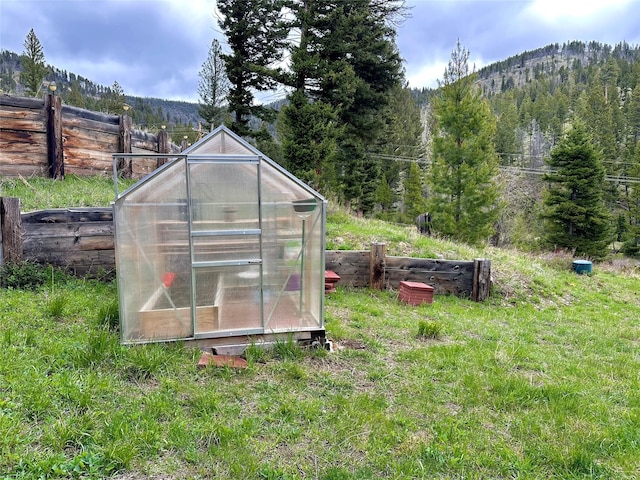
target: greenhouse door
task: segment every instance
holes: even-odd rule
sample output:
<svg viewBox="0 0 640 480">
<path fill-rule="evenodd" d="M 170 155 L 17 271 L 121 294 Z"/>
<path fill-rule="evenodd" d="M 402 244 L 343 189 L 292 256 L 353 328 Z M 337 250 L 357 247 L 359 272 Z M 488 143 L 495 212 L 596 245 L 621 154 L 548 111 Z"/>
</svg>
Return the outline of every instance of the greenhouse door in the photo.
<svg viewBox="0 0 640 480">
<path fill-rule="evenodd" d="M 263 333 L 261 228 L 259 156 L 210 157 L 200 158 L 196 156 L 187 156 L 188 174 L 190 245 L 191 252 L 193 305 L 192 314 L 195 338 L 256 334 Z"/>
</svg>

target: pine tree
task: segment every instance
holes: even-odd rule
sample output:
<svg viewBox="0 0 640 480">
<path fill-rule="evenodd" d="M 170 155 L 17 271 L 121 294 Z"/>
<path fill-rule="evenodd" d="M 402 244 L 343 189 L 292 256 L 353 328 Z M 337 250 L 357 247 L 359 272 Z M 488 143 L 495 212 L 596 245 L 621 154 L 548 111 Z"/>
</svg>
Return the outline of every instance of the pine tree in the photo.
<svg viewBox="0 0 640 480">
<path fill-rule="evenodd" d="M 283 107 L 280 114 L 278 126 L 282 143 L 284 164 L 294 175 L 318 189 L 326 190 L 334 188 L 333 161 L 337 131 L 335 124 L 336 120 L 335 110 L 329 105 L 320 101 L 311 102 L 307 99 L 303 90 L 297 90 L 291 95 L 289 104 Z"/>
<path fill-rule="evenodd" d="M 423 129 L 420 117 L 420 110 L 407 87 L 398 85 L 390 91 L 388 105 L 381 113 L 381 117 L 384 123 L 376 144 L 372 145 L 371 150 L 382 158 L 379 162 L 381 171 L 384 176 L 389 187 L 393 190 L 398 190 L 402 187 L 401 182 L 401 172 L 406 173 L 409 164 L 405 161 L 398 161 L 393 159 L 403 160 L 421 158 L 425 156 L 426 152 L 422 142 L 422 133 Z"/>
<path fill-rule="evenodd" d="M 379 165 L 367 155 L 381 134 L 383 114 L 391 89 L 399 83 L 401 60 L 393 42 L 395 31 L 392 25 L 393 20 L 403 7 L 403 2 L 395 1 L 384 2 L 368 0 L 339 1 L 333 0 L 320 0 L 316 1 L 298 0 L 290 3 L 295 19 L 292 24 L 299 34 L 300 41 L 291 47 L 291 74 L 282 78 L 296 91 L 295 102 L 292 95 L 287 115 L 299 117 L 296 108 L 314 109 L 304 104 L 321 105 L 320 110 L 331 116 L 335 141 L 335 154 L 323 164 L 307 164 L 300 169 L 308 172 L 320 170 L 321 183 L 337 188 L 336 194 L 361 213 L 368 213 L 374 207 L 379 178 Z M 307 142 L 305 132 L 299 128 L 287 134 L 291 145 Z M 316 161 L 313 155 L 305 155 L 300 162 Z M 295 135 L 302 135 L 297 141 Z"/>
<path fill-rule="evenodd" d="M 233 113 L 234 119 L 230 127 L 233 131 L 241 136 L 248 136 L 252 133 L 248 122 L 252 115 L 269 122 L 276 116 L 273 110 L 262 105 L 254 105 L 254 91 L 269 91 L 277 86 L 276 79 L 282 74 L 274 65 L 282 59 L 283 50 L 288 31 L 286 23 L 282 20 L 284 4 L 283 0 L 217 0 L 217 6 L 221 15 L 220 26 L 226 36 L 231 53 L 221 55 L 230 85 L 227 97 L 229 110 Z"/>
<path fill-rule="evenodd" d="M 496 180 L 498 163 L 494 145 L 495 121 L 489 110 L 487 102 L 481 98 L 479 89 L 474 86 L 475 74 L 470 74 L 468 64 L 469 52 L 458 42 L 444 75 L 441 97 L 434 99 L 433 112 L 435 119 L 435 132 L 433 140 L 433 157 L 429 175 L 430 196 L 429 205 L 434 230 L 444 235 L 474 244 L 486 241 L 493 232 L 499 211 L 499 192 Z"/>
<path fill-rule="evenodd" d="M 404 209 L 407 222 L 413 222 L 417 216 L 425 212 L 426 204 L 423 194 L 423 181 L 422 172 L 419 166 L 416 162 L 411 162 L 409 170 L 404 182 Z"/>
<path fill-rule="evenodd" d="M 209 50 L 207 59 L 203 64 L 199 74 L 198 92 L 200 99 L 198 112 L 204 121 L 204 129 L 211 130 L 216 126 L 222 124 L 225 113 L 224 102 L 229 89 L 229 82 L 225 71 L 221 47 L 218 40 L 214 39 Z"/>
<path fill-rule="evenodd" d="M 74 78 L 66 95 L 65 102 L 69 105 L 81 108 L 86 108 L 86 98 L 82 93 L 81 88 L 78 81 Z"/>
<path fill-rule="evenodd" d="M 400 2 L 380 2 L 368 0 L 354 0 L 349 2 L 338 2 L 328 16 L 329 23 L 332 27 L 330 36 L 323 40 L 321 58 L 326 60 L 322 82 L 321 99 L 338 108 L 338 119 L 343 126 L 342 137 L 338 139 L 336 161 L 342 195 L 345 201 L 361 213 L 366 214 L 372 211 L 380 171 L 377 162 L 367 155 L 381 134 L 383 127 L 383 112 L 387 105 L 392 89 L 401 83 L 401 60 L 394 42 L 395 33 L 391 20 L 404 8 Z"/>
<path fill-rule="evenodd" d="M 520 150 L 516 135 L 517 127 L 517 108 L 514 96 L 513 91 L 509 91 L 500 101 L 496 101 L 497 111 L 496 110 L 497 119 L 495 139 L 495 147 L 497 152 L 501 159 L 503 165 L 509 165 L 513 164 Z"/>
<path fill-rule="evenodd" d="M 636 142 L 640 141 L 640 61 L 639 63 L 637 84 L 633 90 L 627 95 L 628 100 L 625 104 L 626 121 L 628 130 L 628 134 L 627 143 L 629 143 L 633 146 Z"/>
<path fill-rule="evenodd" d="M 395 199 L 393 191 L 385 175 L 383 173 L 376 192 L 376 202 L 380 205 L 383 215 L 389 213 L 393 205 Z"/>
<path fill-rule="evenodd" d="M 24 45 L 25 50 L 21 58 L 21 63 L 23 70 L 20 75 L 20 80 L 24 87 L 27 95 L 35 97 L 39 94 L 43 81 L 49 70 L 45 63 L 45 58 L 42 46 L 33 29 L 31 29 L 28 34 L 25 40 Z"/>
<path fill-rule="evenodd" d="M 555 171 L 545 176 L 550 185 L 544 197 L 542 218 L 546 220 L 545 229 L 545 239 L 548 246 L 565 248 L 574 250 L 576 255 L 586 255 L 598 259 L 605 255 L 607 246 L 612 239 L 609 214 L 606 209 L 603 197 L 606 172 L 599 153 L 592 144 L 585 127 L 582 123 L 576 122 L 566 136 L 552 151 L 548 164 Z"/>
<path fill-rule="evenodd" d="M 625 254 L 636 257 L 640 257 L 640 183 L 635 183 L 630 186 L 629 201 L 628 199 L 629 217 L 627 235 L 622 250 Z M 629 175 L 638 178 L 640 177 L 640 141 L 638 141 L 634 149 L 632 166 L 629 170 Z"/>
<path fill-rule="evenodd" d="M 123 113 L 123 108 L 126 103 L 126 97 L 124 92 L 122 88 L 118 82 L 114 81 L 113 85 L 112 85 L 103 99 L 103 110 L 108 113 L 118 115 Z"/>
<path fill-rule="evenodd" d="M 587 130 L 595 145 L 601 153 L 604 166 L 607 174 L 616 176 L 620 174 L 618 143 L 616 139 L 616 127 L 614 122 L 613 111 L 619 109 L 618 95 L 616 89 L 609 88 L 608 93 L 598 74 L 595 74 L 591 84 L 586 93 L 586 105 L 583 104 L 584 111 L 580 115 L 587 126 Z M 614 209 L 619 199 L 619 192 L 614 184 L 608 182 L 604 193 L 606 202 L 610 209 Z"/>
</svg>

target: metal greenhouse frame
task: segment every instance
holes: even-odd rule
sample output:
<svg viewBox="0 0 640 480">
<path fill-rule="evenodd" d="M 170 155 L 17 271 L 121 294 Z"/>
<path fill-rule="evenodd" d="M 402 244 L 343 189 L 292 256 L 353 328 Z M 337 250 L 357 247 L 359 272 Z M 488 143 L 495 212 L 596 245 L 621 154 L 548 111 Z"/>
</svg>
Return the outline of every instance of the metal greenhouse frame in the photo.
<svg viewBox="0 0 640 480">
<path fill-rule="evenodd" d="M 269 342 L 283 335 L 302 340 L 324 340 L 324 287 L 326 200 L 319 194 L 222 125 L 181 154 L 163 156 L 169 161 L 122 193 L 118 191 L 117 161 L 150 155 L 114 154 L 114 180 L 117 200 L 113 203 L 115 234 L 116 266 L 120 306 L 121 340 L 126 343 L 184 340 L 215 347 L 241 347 L 250 343 Z"/>
</svg>

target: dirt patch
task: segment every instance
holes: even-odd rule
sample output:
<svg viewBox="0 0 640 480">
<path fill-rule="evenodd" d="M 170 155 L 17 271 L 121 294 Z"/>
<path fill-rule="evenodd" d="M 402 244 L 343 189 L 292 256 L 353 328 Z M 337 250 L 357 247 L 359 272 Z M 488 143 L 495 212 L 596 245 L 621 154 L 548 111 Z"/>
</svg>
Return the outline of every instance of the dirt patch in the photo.
<svg viewBox="0 0 640 480">
<path fill-rule="evenodd" d="M 362 341 L 350 339 L 345 339 L 334 343 L 334 347 L 338 350 L 343 349 L 362 350 L 366 349 L 366 344 Z"/>
</svg>

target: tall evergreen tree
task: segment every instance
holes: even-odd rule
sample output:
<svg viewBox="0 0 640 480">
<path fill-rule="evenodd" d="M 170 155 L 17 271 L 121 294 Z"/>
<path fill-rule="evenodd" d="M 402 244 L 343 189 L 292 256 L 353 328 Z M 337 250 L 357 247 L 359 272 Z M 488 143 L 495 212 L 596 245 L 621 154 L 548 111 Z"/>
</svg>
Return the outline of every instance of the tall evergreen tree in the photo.
<svg viewBox="0 0 640 480">
<path fill-rule="evenodd" d="M 103 100 L 103 110 L 109 113 L 117 115 L 123 113 L 123 107 L 126 102 L 126 97 L 124 92 L 122 88 L 118 82 L 114 81 L 113 85 L 109 89 Z"/>
<path fill-rule="evenodd" d="M 382 174 L 381 180 L 380 180 L 376 194 L 376 200 L 380 207 L 383 215 L 383 219 L 389 219 L 388 214 L 392 208 L 395 199 L 393 191 L 387 179 L 385 174 Z"/>
<path fill-rule="evenodd" d="M 546 221 L 545 229 L 547 246 L 560 247 L 575 250 L 576 254 L 600 258 L 605 255 L 607 246 L 611 240 L 610 218 L 603 199 L 606 172 L 599 153 L 592 144 L 585 127 L 582 123 L 576 122 L 566 136 L 552 151 L 548 164 L 555 172 L 545 175 L 545 179 L 550 185 L 543 199 L 544 209 L 542 216 Z"/>
<path fill-rule="evenodd" d="M 627 101 L 625 104 L 626 121 L 628 133 L 628 137 L 625 143 L 633 145 L 640 140 L 640 62 L 638 62 L 638 74 L 637 83 L 634 89 L 627 94 Z"/>
<path fill-rule="evenodd" d="M 596 148 L 601 152 L 603 164 L 608 175 L 619 175 L 621 168 L 613 112 L 620 109 L 616 87 L 606 89 L 602 82 L 599 74 L 595 74 L 586 96 L 587 105 L 582 105 L 584 109 L 580 117 L 585 123 Z M 605 199 L 610 209 L 614 209 L 619 199 L 619 191 L 613 183 L 606 183 Z"/>
<path fill-rule="evenodd" d="M 405 160 L 425 157 L 426 151 L 422 141 L 422 134 L 423 128 L 420 116 L 420 109 L 407 87 L 398 84 L 390 90 L 388 105 L 381 113 L 381 117 L 384 123 L 375 144 L 370 149 L 379 156 L 380 169 L 391 189 L 397 191 L 401 190 L 401 172 L 407 173 L 409 163 L 397 159 Z"/>
<path fill-rule="evenodd" d="M 407 175 L 404 181 L 404 208 L 407 222 L 413 222 L 417 216 L 425 212 L 426 204 L 423 194 L 423 181 L 422 170 L 416 162 L 411 162 Z"/>
<path fill-rule="evenodd" d="M 430 194 L 429 205 L 434 231 L 472 244 L 485 242 L 494 230 L 494 225 L 499 213 L 499 191 L 496 180 L 498 163 L 494 145 L 495 119 L 491 114 L 487 103 L 481 96 L 480 90 L 474 86 L 475 74 L 470 74 L 468 63 L 469 53 L 458 41 L 444 74 L 444 80 L 441 85 L 441 96 L 434 99 L 433 110 L 435 121 L 435 129 L 433 141 L 433 156 L 429 176 Z"/>
<path fill-rule="evenodd" d="M 304 90 L 297 90 L 291 95 L 289 104 L 283 107 L 280 114 L 278 127 L 282 141 L 283 154 L 285 165 L 293 174 L 314 187 L 325 191 L 334 187 L 333 160 L 337 130 L 335 125 L 336 119 L 335 111 L 326 103 L 319 101 L 312 102 L 307 99 Z"/>
<path fill-rule="evenodd" d="M 211 130 L 223 122 L 225 111 L 223 104 L 229 89 L 229 81 L 226 74 L 222 57 L 222 50 L 218 40 L 214 39 L 209 50 L 207 59 L 203 64 L 199 74 L 200 79 L 198 85 L 199 103 L 198 112 L 204 121 L 204 126 L 206 130 Z"/>
<path fill-rule="evenodd" d="M 394 42 L 395 34 L 393 19 L 403 10 L 402 2 L 381 2 L 374 0 L 355 0 L 348 2 L 336 2 L 336 6 L 329 15 L 330 24 L 334 26 L 331 34 L 322 44 L 322 58 L 326 60 L 321 98 L 328 103 L 339 107 L 338 111 L 339 121 L 344 127 L 337 151 L 336 160 L 342 196 L 348 205 L 365 214 L 371 212 L 379 175 L 378 164 L 367 154 L 383 130 L 382 113 L 387 105 L 391 90 L 400 84 L 401 74 L 401 59 Z"/>
<path fill-rule="evenodd" d="M 262 105 L 254 105 L 254 91 L 269 91 L 277 86 L 277 79 L 281 74 L 276 65 L 281 59 L 288 31 L 288 27 L 283 19 L 284 0 L 217 0 L 217 6 L 221 15 L 220 26 L 226 36 L 231 53 L 220 55 L 225 63 L 225 67 L 230 86 L 227 96 L 228 105 L 234 116 L 230 129 L 242 136 L 251 135 L 249 120 L 252 115 L 269 122 L 276 115 L 273 110 Z"/>
<path fill-rule="evenodd" d="M 497 107 L 496 115 L 497 119 L 495 139 L 495 147 L 503 165 L 509 165 L 513 164 L 520 150 L 517 137 L 517 108 L 514 97 L 513 91 L 509 91 L 504 95 L 504 99 L 495 102 Z"/>
<path fill-rule="evenodd" d="M 320 182 L 338 189 L 337 194 L 364 214 L 373 208 L 379 173 L 378 164 L 373 165 L 367 153 L 381 132 L 381 113 L 386 105 L 390 90 L 399 82 L 401 61 L 393 40 L 395 33 L 392 23 L 394 18 L 404 7 L 402 1 L 355 0 L 347 2 L 334 0 L 295 0 L 290 3 L 295 19 L 292 25 L 299 34 L 300 41 L 291 47 L 291 74 L 285 79 L 296 92 L 285 114 L 294 117 L 301 117 L 295 110 L 301 107 L 307 111 L 317 108 L 325 119 L 330 118 L 336 142 L 335 155 L 321 167 L 320 177 L 328 177 Z M 303 130 L 298 128 L 298 132 L 284 131 L 290 145 L 307 142 Z M 318 170 L 318 164 L 308 164 L 301 169 L 307 171 Z M 314 155 L 307 155 L 301 162 L 314 162 Z M 307 149 L 315 149 L 313 145 L 307 144 Z"/>
<path fill-rule="evenodd" d="M 39 94 L 43 81 L 49 70 L 45 63 L 45 58 L 42 46 L 33 29 L 31 29 L 26 38 L 24 44 L 25 49 L 21 58 L 22 71 L 20 74 L 20 80 L 24 87 L 27 95 L 35 97 Z"/>
<path fill-rule="evenodd" d="M 280 111 L 278 126 L 278 133 L 281 138 L 284 164 L 292 173 L 311 185 L 325 192 L 335 189 L 335 174 L 334 161 L 335 145 L 338 132 L 336 108 L 318 99 L 317 95 L 319 87 L 319 65 L 320 61 L 318 44 L 319 36 L 325 34 L 325 20 L 329 6 L 328 2 L 302 0 L 289 2 L 289 7 L 292 12 L 292 19 L 288 27 L 299 33 L 299 41 L 292 43 L 289 47 L 291 58 L 290 72 L 282 77 L 282 81 L 294 91 L 288 95 L 289 101 Z"/>
<path fill-rule="evenodd" d="M 629 217 L 627 235 L 622 249 L 625 254 L 640 258 L 640 183 L 635 183 L 630 186 L 628 205 L 628 213 Z M 628 173 L 632 177 L 640 178 L 640 141 L 638 141 L 630 157 L 632 165 Z"/>
</svg>

